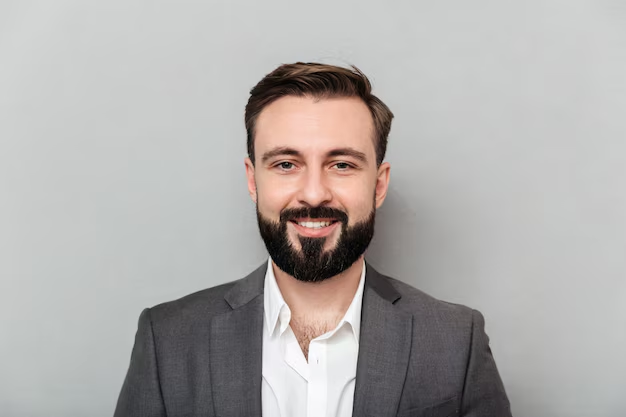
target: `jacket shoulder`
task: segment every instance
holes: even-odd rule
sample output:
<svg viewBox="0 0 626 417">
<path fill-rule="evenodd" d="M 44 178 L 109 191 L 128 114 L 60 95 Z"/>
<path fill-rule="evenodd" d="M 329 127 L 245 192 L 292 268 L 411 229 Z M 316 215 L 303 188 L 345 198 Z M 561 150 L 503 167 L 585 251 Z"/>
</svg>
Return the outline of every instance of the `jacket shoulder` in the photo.
<svg viewBox="0 0 626 417">
<path fill-rule="evenodd" d="M 196 292 L 175 300 L 159 304 L 149 309 L 153 322 L 176 324 L 184 325 L 199 320 L 205 323 L 213 317 L 230 311 L 234 308 L 247 303 L 263 292 L 263 286 L 266 264 L 262 265 L 245 277 L 240 279 Z"/>
<path fill-rule="evenodd" d="M 461 326 L 471 326 L 475 314 L 480 314 L 479 312 L 467 306 L 440 300 L 406 283 L 394 278 L 384 276 L 393 287 L 400 293 L 401 297 L 396 303 L 399 308 L 417 317 L 432 321 L 435 323 L 454 323 Z"/>
<path fill-rule="evenodd" d="M 201 290 L 178 299 L 158 304 L 150 308 L 151 316 L 153 322 L 157 322 L 177 320 L 183 320 L 201 316 L 205 318 L 214 316 L 230 310 L 229 306 L 225 299 L 225 294 L 241 280 L 237 280 L 213 287 Z"/>
<path fill-rule="evenodd" d="M 478 311 L 464 305 L 452 303 L 440 300 L 408 284 L 392 278 L 388 278 L 389 282 L 401 296 L 394 305 L 406 314 L 412 316 L 413 326 L 413 342 L 419 344 L 426 340 L 431 349 L 427 352 L 422 352 L 422 355 L 427 355 L 432 363 L 447 363 L 447 368 L 456 370 L 458 378 L 463 378 L 474 335 L 483 331 L 484 319 Z"/>
</svg>

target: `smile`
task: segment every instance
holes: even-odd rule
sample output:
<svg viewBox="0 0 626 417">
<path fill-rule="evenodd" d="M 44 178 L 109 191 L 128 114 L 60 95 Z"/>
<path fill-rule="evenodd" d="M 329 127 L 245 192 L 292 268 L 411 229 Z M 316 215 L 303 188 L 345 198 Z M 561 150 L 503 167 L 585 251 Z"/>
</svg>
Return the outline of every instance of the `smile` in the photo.
<svg viewBox="0 0 626 417">
<path fill-rule="evenodd" d="M 332 219 L 326 219 L 313 221 L 313 219 L 300 219 L 296 220 L 290 221 L 290 223 L 293 224 L 297 232 L 301 235 L 308 237 L 324 237 L 328 235 L 341 223 L 336 220 Z"/>
<path fill-rule="evenodd" d="M 320 228 L 329 226 L 332 222 L 330 221 L 327 221 L 323 222 L 297 222 L 298 225 L 305 227 L 314 229 L 318 229 Z"/>
</svg>

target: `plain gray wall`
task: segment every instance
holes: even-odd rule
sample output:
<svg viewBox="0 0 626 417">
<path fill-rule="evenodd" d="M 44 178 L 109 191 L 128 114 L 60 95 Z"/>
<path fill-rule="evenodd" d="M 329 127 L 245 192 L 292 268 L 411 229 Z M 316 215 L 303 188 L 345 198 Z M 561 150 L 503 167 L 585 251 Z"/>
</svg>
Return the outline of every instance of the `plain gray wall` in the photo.
<svg viewBox="0 0 626 417">
<path fill-rule="evenodd" d="M 387 158 L 393 168 L 389 198 L 378 214 L 376 236 L 368 255 L 373 265 L 438 297 L 472 306 L 485 314 L 492 347 L 516 417 L 624 417 L 626 408 L 626 9 L 623 1 L 335 1 L 153 1 L 103 0 L 1 1 L 0 12 L 0 415 L 4 417 L 110 417 L 125 375 L 140 309 L 243 276 L 266 258 L 245 184 L 243 110 L 251 87 L 278 64 L 302 60 L 357 65 L 372 78 L 375 91 L 396 113 Z"/>
</svg>

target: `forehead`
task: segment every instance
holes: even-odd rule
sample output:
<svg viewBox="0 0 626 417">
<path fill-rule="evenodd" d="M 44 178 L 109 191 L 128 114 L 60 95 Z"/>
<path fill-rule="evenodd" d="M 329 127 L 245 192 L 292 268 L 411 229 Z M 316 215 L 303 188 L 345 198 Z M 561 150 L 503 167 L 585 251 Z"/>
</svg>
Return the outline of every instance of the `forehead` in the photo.
<svg viewBox="0 0 626 417">
<path fill-rule="evenodd" d="M 255 128 L 255 152 L 257 156 L 270 149 L 277 147 L 292 147 L 305 154 L 323 153 L 333 148 L 346 147 L 351 147 L 361 151 L 373 159 L 375 152 L 373 138 L 373 121 L 371 113 L 365 103 L 360 98 L 340 98 L 318 99 L 307 97 L 286 96 L 275 101 L 262 110 L 258 117 Z"/>
</svg>

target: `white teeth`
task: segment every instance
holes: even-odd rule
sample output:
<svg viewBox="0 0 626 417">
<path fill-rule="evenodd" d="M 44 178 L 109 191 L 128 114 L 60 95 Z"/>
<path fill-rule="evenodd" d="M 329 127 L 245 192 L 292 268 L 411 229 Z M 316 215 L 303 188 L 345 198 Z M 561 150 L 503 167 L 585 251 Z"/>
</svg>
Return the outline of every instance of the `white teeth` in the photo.
<svg viewBox="0 0 626 417">
<path fill-rule="evenodd" d="M 316 229 L 329 226 L 332 223 L 328 221 L 324 222 L 298 222 L 298 224 L 304 227 Z"/>
</svg>

